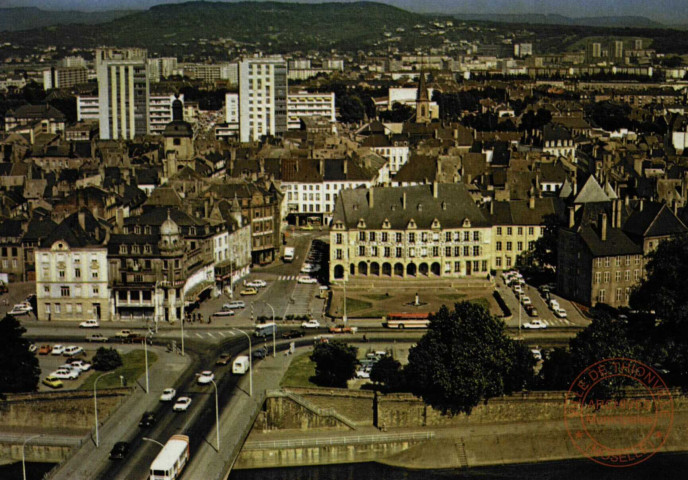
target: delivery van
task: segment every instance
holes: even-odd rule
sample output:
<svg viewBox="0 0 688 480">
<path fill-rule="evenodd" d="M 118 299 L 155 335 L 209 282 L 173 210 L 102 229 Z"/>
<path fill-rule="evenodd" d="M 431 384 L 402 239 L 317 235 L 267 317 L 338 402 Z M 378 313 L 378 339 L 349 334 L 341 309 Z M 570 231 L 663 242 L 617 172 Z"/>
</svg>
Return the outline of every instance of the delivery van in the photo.
<svg viewBox="0 0 688 480">
<path fill-rule="evenodd" d="M 234 361 L 232 370 L 233 374 L 242 375 L 246 373 L 249 369 L 249 357 L 244 355 L 237 357 Z"/>
</svg>

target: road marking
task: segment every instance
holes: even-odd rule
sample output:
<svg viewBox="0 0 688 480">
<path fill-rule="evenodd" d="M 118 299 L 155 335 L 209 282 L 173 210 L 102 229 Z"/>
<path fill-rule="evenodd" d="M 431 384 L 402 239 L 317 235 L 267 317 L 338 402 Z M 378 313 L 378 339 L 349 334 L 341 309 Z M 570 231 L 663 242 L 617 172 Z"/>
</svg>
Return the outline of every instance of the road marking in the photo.
<svg viewBox="0 0 688 480">
<path fill-rule="evenodd" d="M 207 332 L 207 336 L 208 335 L 213 338 L 214 338 L 214 336 L 211 332 Z"/>
<path fill-rule="evenodd" d="M 231 336 L 235 336 L 236 335 L 233 331 L 230 331 L 226 333 Z"/>
<path fill-rule="evenodd" d="M 225 337 L 225 335 L 222 331 L 218 331 L 220 332 L 217 332 L 220 336 Z"/>
<path fill-rule="evenodd" d="M 200 337 L 198 338 L 203 338 L 203 337 L 200 333 L 196 332 L 196 336 Z"/>
</svg>

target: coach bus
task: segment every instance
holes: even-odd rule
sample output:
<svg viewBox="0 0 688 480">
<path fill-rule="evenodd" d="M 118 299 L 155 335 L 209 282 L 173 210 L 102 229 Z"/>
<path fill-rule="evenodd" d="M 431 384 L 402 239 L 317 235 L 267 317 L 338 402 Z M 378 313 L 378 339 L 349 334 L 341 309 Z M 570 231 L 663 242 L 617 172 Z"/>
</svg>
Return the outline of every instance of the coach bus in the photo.
<svg viewBox="0 0 688 480">
<path fill-rule="evenodd" d="M 383 317 L 383 327 L 399 329 L 412 328 L 428 328 L 430 322 L 429 318 L 432 313 L 428 312 L 421 312 L 417 313 L 390 313 Z"/>
<path fill-rule="evenodd" d="M 156 457 L 151 466 L 149 480 L 174 480 L 179 478 L 184 467 L 188 463 L 189 457 L 189 436 L 176 434 L 171 437 Z"/>
</svg>

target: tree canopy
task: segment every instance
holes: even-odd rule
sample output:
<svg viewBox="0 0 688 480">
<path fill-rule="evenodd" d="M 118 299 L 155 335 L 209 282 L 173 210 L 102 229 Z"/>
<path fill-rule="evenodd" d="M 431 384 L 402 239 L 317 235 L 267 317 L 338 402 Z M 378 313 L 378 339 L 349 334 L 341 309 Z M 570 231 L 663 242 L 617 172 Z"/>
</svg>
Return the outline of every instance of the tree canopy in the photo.
<svg viewBox="0 0 688 480">
<path fill-rule="evenodd" d="M 6 315 L 0 322 L 0 393 L 13 393 L 35 391 L 38 383 L 40 372 L 38 360 L 34 354 L 29 351 L 30 342 L 22 336 L 26 331 L 14 316 Z"/>
<path fill-rule="evenodd" d="M 370 379 L 374 382 L 380 384 L 388 391 L 395 391 L 400 389 L 403 385 L 402 368 L 400 362 L 395 359 L 391 356 L 388 355 L 381 358 L 372 368 L 370 374 Z"/>
<path fill-rule="evenodd" d="M 316 366 L 315 383 L 322 386 L 345 388 L 348 380 L 354 377 L 357 363 L 357 348 L 336 340 L 325 343 L 318 343 L 311 354 L 310 359 L 315 362 Z"/>
<path fill-rule="evenodd" d="M 504 322 L 492 316 L 483 306 L 467 302 L 456 303 L 452 312 L 445 305 L 431 319 L 428 332 L 409 353 L 409 362 L 405 370 L 406 380 L 412 392 L 422 398 L 426 403 L 447 414 L 469 413 L 481 401 L 517 390 L 532 381 L 535 360 L 532 354 L 524 356 L 522 346 L 518 345 L 506 335 Z"/>
<path fill-rule="evenodd" d="M 122 360 L 120 355 L 115 349 L 111 348 L 100 347 L 97 351 L 92 360 L 93 368 L 100 371 L 108 371 L 113 370 L 122 365 Z"/>
</svg>

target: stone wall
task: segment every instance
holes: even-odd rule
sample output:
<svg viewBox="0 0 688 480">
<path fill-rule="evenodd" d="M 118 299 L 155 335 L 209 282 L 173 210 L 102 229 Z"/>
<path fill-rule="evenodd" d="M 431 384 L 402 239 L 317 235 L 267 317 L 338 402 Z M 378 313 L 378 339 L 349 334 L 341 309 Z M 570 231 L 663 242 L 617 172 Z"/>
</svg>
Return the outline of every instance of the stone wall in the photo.
<svg viewBox="0 0 688 480">
<path fill-rule="evenodd" d="M 74 430 L 89 430 L 93 427 L 94 415 L 93 391 L 64 391 L 60 392 L 34 393 L 30 394 L 7 395 L 6 399 L 0 402 L 0 426 L 13 427 L 29 427 L 60 428 Z M 125 398 L 131 391 L 127 388 L 98 390 L 98 407 L 99 417 L 104 420 Z"/>
<path fill-rule="evenodd" d="M 375 394 L 373 391 L 340 389 L 318 388 L 289 388 L 288 390 L 298 395 L 321 408 L 333 408 L 339 413 L 354 422 L 361 425 L 373 425 L 374 402 Z"/>
<path fill-rule="evenodd" d="M 53 463 L 60 463 L 69 457 L 72 447 L 70 446 L 48 445 L 40 445 L 40 439 L 36 439 L 30 444 L 25 446 L 25 453 L 26 461 L 32 462 Z M 0 443 L 0 458 L 4 461 L 21 461 L 22 457 L 22 444 Z"/>
</svg>

